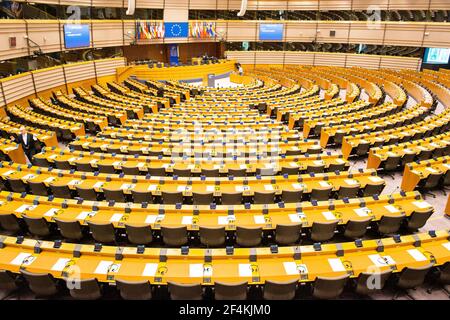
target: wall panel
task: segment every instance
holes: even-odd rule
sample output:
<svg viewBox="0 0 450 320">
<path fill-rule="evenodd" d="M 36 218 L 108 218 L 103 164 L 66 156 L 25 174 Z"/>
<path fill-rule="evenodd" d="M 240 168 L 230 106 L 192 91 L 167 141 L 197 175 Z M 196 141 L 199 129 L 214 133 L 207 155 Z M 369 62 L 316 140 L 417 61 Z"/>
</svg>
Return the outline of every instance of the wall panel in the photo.
<svg viewBox="0 0 450 320">
<path fill-rule="evenodd" d="M 35 92 L 31 73 L 23 73 L 25 74 L 18 75 L 1 80 L 2 83 L 5 101 L 8 104 L 25 97 L 34 94 Z"/>
<path fill-rule="evenodd" d="M 39 92 L 57 87 L 65 83 L 64 75 L 62 67 L 55 67 L 41 70 L 33 71 L 33 75 L 36 88 L 36 91 Z"/>
</svg>

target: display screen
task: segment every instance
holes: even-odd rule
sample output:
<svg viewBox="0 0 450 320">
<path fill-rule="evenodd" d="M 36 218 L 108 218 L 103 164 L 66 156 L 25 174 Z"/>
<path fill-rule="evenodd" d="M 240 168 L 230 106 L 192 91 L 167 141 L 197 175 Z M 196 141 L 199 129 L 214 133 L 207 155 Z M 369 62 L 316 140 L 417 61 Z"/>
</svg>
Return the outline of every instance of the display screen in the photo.
<svg viewBox="0 0 450 320">
<path fill-rule="evenodd" d="M 424 59 L 424 63 L 429 64 L 448 64 L 450 56 L 450 49 L 446 48 L 428 48 L 425 50 Z"/>
<path fill-rule="evenodd" d="M 64 34 L 65 48 L 68 49 L 75 48 L 90 47 L 90 31 L 89 24 L 65 24 L 64 27 Z"/>
<path fill-rule="evenodd" d="M 259 40 L 272 40 L 279 41 L 283 40 L 283 24 L 264 24 L 264 23 L 259 25 Z"/>
</svg>

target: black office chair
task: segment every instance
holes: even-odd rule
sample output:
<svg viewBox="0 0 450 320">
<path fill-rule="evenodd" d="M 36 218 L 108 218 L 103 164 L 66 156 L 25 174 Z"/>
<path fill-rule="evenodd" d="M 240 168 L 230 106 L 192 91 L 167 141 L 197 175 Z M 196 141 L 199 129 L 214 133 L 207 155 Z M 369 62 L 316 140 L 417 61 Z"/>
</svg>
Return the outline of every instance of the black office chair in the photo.
<svg viewBox="0 0 450 320">
<path fill-rule="evenodd" d="M 31 291 L 38 297 L 47 297 L 52 296 L 58 293 L 59 289 L 54 278 L 51 274 L 47 273 L 35 273 L 31 272 L 21 269 L 20 272 L 26 280 Z"/>
<path fill-rule="evenodd" d="M 144 281 L 135 282 L 116 279 L 115 281 L 118 289 L 122 298 L 126 300 L 148 300 L 152 299 L 153 294 L 152 293 L 152 289 L 150 284 L 148 280 Z"/>
<path fill-rule="evenodd" d="M 141 245 L 146 245 L 152 242 L 153 241 L 152 230 L 151 225 L 137 225 L 125 224 L 125 227 L 128 239 L 129 242 L 134 244 Z"/>
<path fill-rule="evenodd" d="M 81 227 L 80 223 L 76 220 L 68 220 L 70 221 L 57 219 L 55 218 L 54 220 L 57 225 L 60 232 L 63 237 L 70 240 L 77 241 L 81 240 L 84 237 Z"/>
<path fill-rule="evenodd" d="M 99 242 L 102 243 L 115 243 L 116 241 L 116 236 L 114 227 L 112 223 L 95 223 L 88 221 L 87 223 L 94 239 L 94 240 Z"/>
</svg>

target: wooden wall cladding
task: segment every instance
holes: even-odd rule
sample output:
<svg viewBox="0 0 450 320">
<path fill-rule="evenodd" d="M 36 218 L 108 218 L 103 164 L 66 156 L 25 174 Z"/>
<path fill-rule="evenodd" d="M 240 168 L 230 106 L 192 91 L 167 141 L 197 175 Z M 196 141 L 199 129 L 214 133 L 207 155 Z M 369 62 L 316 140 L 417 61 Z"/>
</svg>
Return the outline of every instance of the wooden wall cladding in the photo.
<svg viewBox="0 0 450 320">
<path fill-rule="evenodd" d="M 3 90 L 2 94 L 4 95 L 3 101 L 7 104 L 11 103 L 24 97 L 29 96 L 35 93 L 32 76 L 31 73 L 29 73 L 18 75 L 8 78 L 1 81 Z"/>
</svg>

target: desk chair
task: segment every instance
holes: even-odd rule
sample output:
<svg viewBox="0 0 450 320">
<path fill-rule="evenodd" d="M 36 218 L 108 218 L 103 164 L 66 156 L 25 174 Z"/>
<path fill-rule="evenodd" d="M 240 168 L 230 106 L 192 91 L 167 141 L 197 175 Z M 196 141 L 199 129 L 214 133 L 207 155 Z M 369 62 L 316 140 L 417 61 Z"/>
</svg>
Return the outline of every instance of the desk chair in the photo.
<svg viewBox="0 0 450 320">
<path fill-rule="evenodd" d="M 416 156 L 416 160 L 419 161 L 424 161 L 430 159 L 432 155 L 433 151 L 434 150 L 429 149 L 427 150 L 421 150 L 419 154 Z"/>
<path fill-rule="evenodd" d="M 399 295 L 401 291 L 405 292 L 409 289 L 413 289 L 423 284 L 426 276 L 432 267 L 434 263 L 430 263 L 426 265 L 421 267 L 405 267 L 397 276 L 396 282 L 396 286 L 401 290 L 396 292 L 393 298 L 394 301 Z M 413 298 L 406 293 L 406 294 L 410 299 L 414 299 Z"/>
<path fill-rule="evenodd" d="M 228 176 L 239 177 L 243 177 L 247 176 L 246 171 L 247 173 L 247 169 L 235 169 L 232 168 L 228 169 Z"/>
<path fill-rule="evenodd" d="M 102 293 L 98 282 L 96 278 L 92 278 L 90 279 L 86 279 L 78 280 L 77 284 L 79 285 L 79 288 L 75 288 L 68 290 L 70 291 L 70 295 L 75 299 L 80 300 L 96 300 L 101 298 L 102 297 Z"/>
<path fill-rule="evenodd" d="M 369 142 L 365 143 L 360 143 L 357 147 L 355 151 L 355 154 L 358 156 L 367 156 L 370 148 L 371 147 Z"/>
<path fill-rule="evenodd" d="M 295 223 L 293 224 L 278 224 L 276 225 L 275 236 L 275 240 L 277 244 L 282 245 L 291 245 L 297 243 L 300 238 L 301 233 L 302 225 L 301 223 Z"/>
<path fill-rule="evenodd" d="M 63 237 L 70 240 L 79 241 L 83 238 L 83 234 L 80 223 L 78 221 L 74 220 L 63 220 L 57 219 L 55 218 L 54 220 L 56 223 L 60 232 Z"/>
<path fill-rule="evenodd" d="M 112 154 L 112 153 L 119 154 L 124 153 L 121 150 L 120 146 L 119 146 L 110 145 L 106 147 L 106 152 Z"/>
<path fill-rule="evenodd" d="M 335 134 L 333 140 L 334 144 L 337 146 L 343 145 L 342 144 L 342 143 L 344 136 L 349 135 L 350 135 L 345 132 L 337 130 Z"/>
<path fill-rule="evenodd" d="M 414 154 L 416 153 L 405 153 L 401 158 L 401 167 L 404 167 L 405 165 L 414 161 L 416 155 Z"/>
<path fill-rule="evenodd" d="M 242 192 L 237 192 L 233 193 L 223 192 L 221 196 L 221 204 L 224 205 L 237 205 L 241 204 L 243 200 L 243 196 Z"/>
<path fill-rule="evenodd" d="M 350 198 L 356 198 L 358 197 L 358 193 L 360 189 L 360 186 L 358 185 L 354 185 L 356 186 L 340 186 L 340 187 L 337 193 L 337 199 Z"/>
<path fill-rule="evenodd" d="M 7 270 L 0 270 L 0 289 L 4 294 L 4 296 L 2 300 L 5 300 L 8 296 L 19 288 L 17 281 L 17 277 L 11 272 Z"/>
<path fill-rule="evenodd" d="M 374 293 L 381 291 L 392 274 L 392 270 L 389 269 L 384 271 L 372 273 L 366 272 L 361 272 L 357 279 L 353 279 L 353 285 L 357 294 L 363 296 L 367 296 Z"/>
<path fill-rule="evenodd" d="M 407 229 L 411 232 L 414 232 L 423 227 L 434 212 L 433 208 L 429 208 L 428 210 L 424 211 L 413 211 L 413 212 L 410 217 L 407 217 L 405 221 Z"/>
<path fill-rule="evenodd" d="M 377 225 L 377 230 L 380 234 L 385 235 L 392 235 L 396 233 L 399 229 L 404 219 L 404 217 L 400 215 L 383 215 L 379 221 Z"/>
<path fill-rule="evenodd" d="M 163 177 L 166 176 L 166 172 L 164 167 L 148 167 L 148 173 L 152 176 L 159 176 Z"/>
<path fill-rule="evenodd" d="M 311 146 L 310 148 L 309 146 L 306 152 L 309 154 L 318 154 L 322 153 L 322 148 L 319 146 Z M 320 128 L 318 134 L 316 132 L 315 135 L 319 135 L 320 137 Z M 318 127 L 317 125 L 315 129 L 319 128 L 319 126 Z"/>
<path fill-rule="evenodd" d="M 70 161 L 64 160 L 56 160 L 55 158 L 54 163 L 54 164 L 57 169 L 64 170 L 71 170 L 72 168 L 69 162 Z"/>
<path fill-rule="evenodd" d="M 50 187 L 50 189 L 55 198 L 71 199 L 73 196 L 70 189 L 69 189 L 67 185 L 55 185 L 51 184 Z"/>
<path fill-rule="evenodd" d="M 168 290 L 170 294 L 170 298 L 173 300 L 201 300 L 203 295 L 203 291 L 202 287 L 200 283 L 194 284 L 185 284 L 168 281 Z"/>
<path fill-rule="evenodd" d="M 49 195 L 48 190 L 44 183 L 42 182 L 37 182 L 29 181 L 27 182 L 30 188 L 30 190 L 33 195 L 42 196 L 47 196 Z"/>
<path fill-rule="evenodd" d="M 308 164 L 305 172 L 308 173 L 324 173 L 325 171 L 325 165 L 316 165 Z"/>
<path fill-rule="evenodd" d="M 35 273 L 31 272 L 21 269 L 20 272 L 27 282 L 30 289 L 37 297 L 47 297 L 55 295 L 59 292 L 58 287 L 56 281 L 52 275 L 48 273 Z"/>
<path fill-rule="evenodd" d="M 49 225 L 45 219 L 44 218 L 30 217 L 25 215 L 21 215 L 26 224 L 30 233 L 38 237 L 46 237 L 50 235 L 51 233 Z"/>
<path fill-rule="evenodd" d="M 134 166 L 126 165 L 122 165 L 122 172 L 126 175 L 140 175 L 140 171 L 138 167 Z"/>
<path fill-rule="evenodd" d="M 125 227 L 128 240 L 130 243 L 138 245 L 146 245 L 152 242 L 153 240 L 151 224 L 141 225 L 137 225 L 125 224 Z"/>
<path fill-rule="evenodd" d="M 275 191 L 256 191 L 254 192 L 253 203 L 256 204 L 273 204 L 275 201 Z"/>
<path fill-rule="evenodd" d="M 421 190 L 424 197 L 424 199 L 426 195 L 430 195 L 434 198 L 436 198 L 436 194 L 435 196 L 434 194 L 429 192 L 430 189 L 433 189 L 438 187 L 441 179 L 443 177 L 443 173 L 437 172 L 439 173 L 431 173 L 424 179 L 420 180 L 419 185 L 418 183 L 417 189 Z"/>
<path fill-rule="evenodd" d="M 401 156 L 397 155 L 395 156 L 388 156 L 382 167 L 382 168 L 386 174 L 387 174 L 392 178 L 390 179 L 394 180 L 394 176 L 392 174 L 388 174 L 390 173 L 397 170 L 400 164 L 401 158 Z"/>
<path fill-rule="evenodd" d="M 109 201 L 113 200 L 117 202 L 127 202 L 125 195 L 121 189 L 117 189 L 103 188 L 103 192 L 106 200 Z"/>
<path fill-rule="evenodd" d="M 345 171 L 346 171 L 346 164 L 344 163 L 335 164 L 337 163 L 331 163 L 328 168 L 328 172 L 333 172 L 340 171 L 338 172 Z"/>
<path fill-rule="evenodd" d="M 375 182 L 367 183 L 365 187 L 361 192 L 363 197 L 367 197 L 375 195 L 375 194 L 380 195 L 383 190 L 385 186 L 385 182 L 383 181 L 379 181 L 381 182 L 373 183 Z"/>
<path fill-rule="evenodd" d="M 236 242 L 239 246 L 248 247 L 255 247 L 260 245 L 262 240 L 262 227 L 247 227 L 237 226 L 236 229 Z"/>
<path fill-rule="evenodd" d="M 190 169 L 180 169 L 174 168 L 173 171 L 173 175 L 176 175 L 180 177 L 191 177 L 192 175 L 192 173 Z"/>
<path fill-rule="evenodd" d="M 219 247 L 224 245 L 225 244 L 226 236 L 225 228 L 224 226 L 214 227 L 210 227 L 200 226 L 199 229 L 199 235 L 201 244 L 202 244 L 208 247 Z"/>
<path fill-rule="evenodd" d="M 216 282 L 214 284 L 214 296 L 215 300 L 246 300 L 248 292 L 248 281 L 233 283 Z"/>
<path fill-rule="evenodd" d="M 288 203 L 297 203 L 302 201 L 303 191 L 301 190 L 282 190 L 281 199 L 283 202 Z"/>
<path fill-rule="evenodd" d="M 372 220 L 372 218 L 365 218 L 367 219 L 357 220 L 349 220 L 345 226 L 344 235 L 347 238 L 354 239 L 358 239 L 362 237 L 366 234 L 368 228 Z"/>
<path fill-rule="evenodd" d="M 299 168 L 297 167 L 282 167 L 281 170 L 281 174 L 283 175 L 287 174 L 288 175 L 297 175 L 299 172 Z"/>
<path fill-rule="evenodd" d="M 321 189 L 314 188 L 312 189 L 310 197 L 311 200 L 322 201 L 330 200 L 329 199 L 331 195 L 332 189 L 332 188 L 330 185 L 329 187 L 319 188 Z"/>
<path fill-rule="evenodd" d="M 445 286 L 450 285 L 450 262 L 447 262 L 442 265 L 436 268 L 435 271 L 432 285 L 427 289 L 427 293 L 431 294 L 434 289 L 438 284 L 442 285 L 442 289 L 450 296 L 450 294 L 449 290 L 447 290 Z"/>
<path fill-rule="evenodd" d="M 183 203 L 183 196 L 182 192 L 175 192 L 163 191 L 161 192 L 162 202 L 164 204 L 172 204 Z"/>
<path fill-rule="evenodd" d="M 13 233 L 17 233 L 21 231 L 22 229 L 20 223 L 18 219 L 14 214 L 6 213 L 7 214 L 0 213 L 0 227 L 5 230 Z"/>
<path fill-rule="evenodd" d="M 318 276 L 314 282 L 312 294 L 314 298 L 321 299 L 335 299 L 339 297 L 342 293 L 350 275 L 346 274 L 345 275 L 336 277 L 324 277 Z"/>
<path fill-rule="evenodd" d="M 115 174 L 117 172 L 112 164 L 103 164 L 99 163 L 97 164 L 98 168 L 98 171 L 101 173 L 111 174 Z"/>
<path fill-rule="evenodd" d="M 82 172 L 94 172 L 94 170 L 91 165 L 90 163 L 80 163 L 76 162 L 76 170 Z"/>
<path fill-rule="evenodd" d="M 126 300 L 148 300 L 152 299 L 153 294 L 152 293 L 152 289 L 150 284 L 148 280 L 146 281 L 141 281 L 135 282 L 116 279 L 115 281 L 118 289 L 122 298 Z"/>
<path fill-rule="evenodd" d="M 315 242 L 322 242 L 327 241 L 333 238 L 338 224 L 338 220 L 334 221 L 328 222 L 313 222 L 310 232 L 310 238 Z"/>
<path fill-rule="evenodd" d="M 206 177 L 219 177 L 220 175 L 219 169 L 201 169 L 201 175 L 204 175 Z"/>
<path fill-rule="evenodd" d="M 30 160 L 34 166 L 42 167 L 46 168 L 50 167 L 50 164 L 46 158 L 33 157 L 33 159 L 30 159 Z"/>
<path fill-rule="evenodd" d="M 161 233 L 163 241 L 166 245 L 170 246 L 179 247 L 184 245 L 188 243 L 188 238 L 187 227 L 185 226 L 172 227 L 166 226 L 161 226 Z"/>
<path fill-rule="evenodd" d="M 194 192 L 192 193 L 193 203 L 195 205 L 208 205 L 214 202 L 214 193 L 212 192 L 204 192 L 206 193 L 200 192 Z"/>
<path fill-rule="evenodd" d="M 141 203 L 145 202 L 150 204 L 154 203 L 152 193 L 149 191 L 139 191 L 131 190 L 132 198 L 134 203 Z"/>
<path fill-rule="evenodd" d="M 85 200 L 91 201 L 95 201 L 99 200 L 98 197 L 97 192 L 96 194 L 95 190 L 90 187 L 89 188 L 85 188 L 81 186 L 76 185 L 75 188 L 79 197 Z"/>
<path fill-rule="evenodd" d="M 87 221 L 90 231 L 94 240 L 101 243 L 115 243 L 116 241 L 116 236 L 114 227 L 112 223 L 104 223 L 106 224 L 99 223 L 95 223 L 88 221 Z"/>
<path fill-rule="evenodd" d="M 266 300 L 290 300 L 294 299 L 296 292 L 298 283 L 298 279 L 294 280 L 288 281 L 276 281 L 266 280 L 264 285 L 263 294 L 263 298 Z"/>
<path fill-rule="evenodd" d="M 27 192 L 27 187 L 25 183 L 19 177 L 18 179 L 12 178 L 7 178 L 7 182 L 9 185 L 9 189 L 13 191 L 13 192 L 20 193 Z"/>
</svg>

